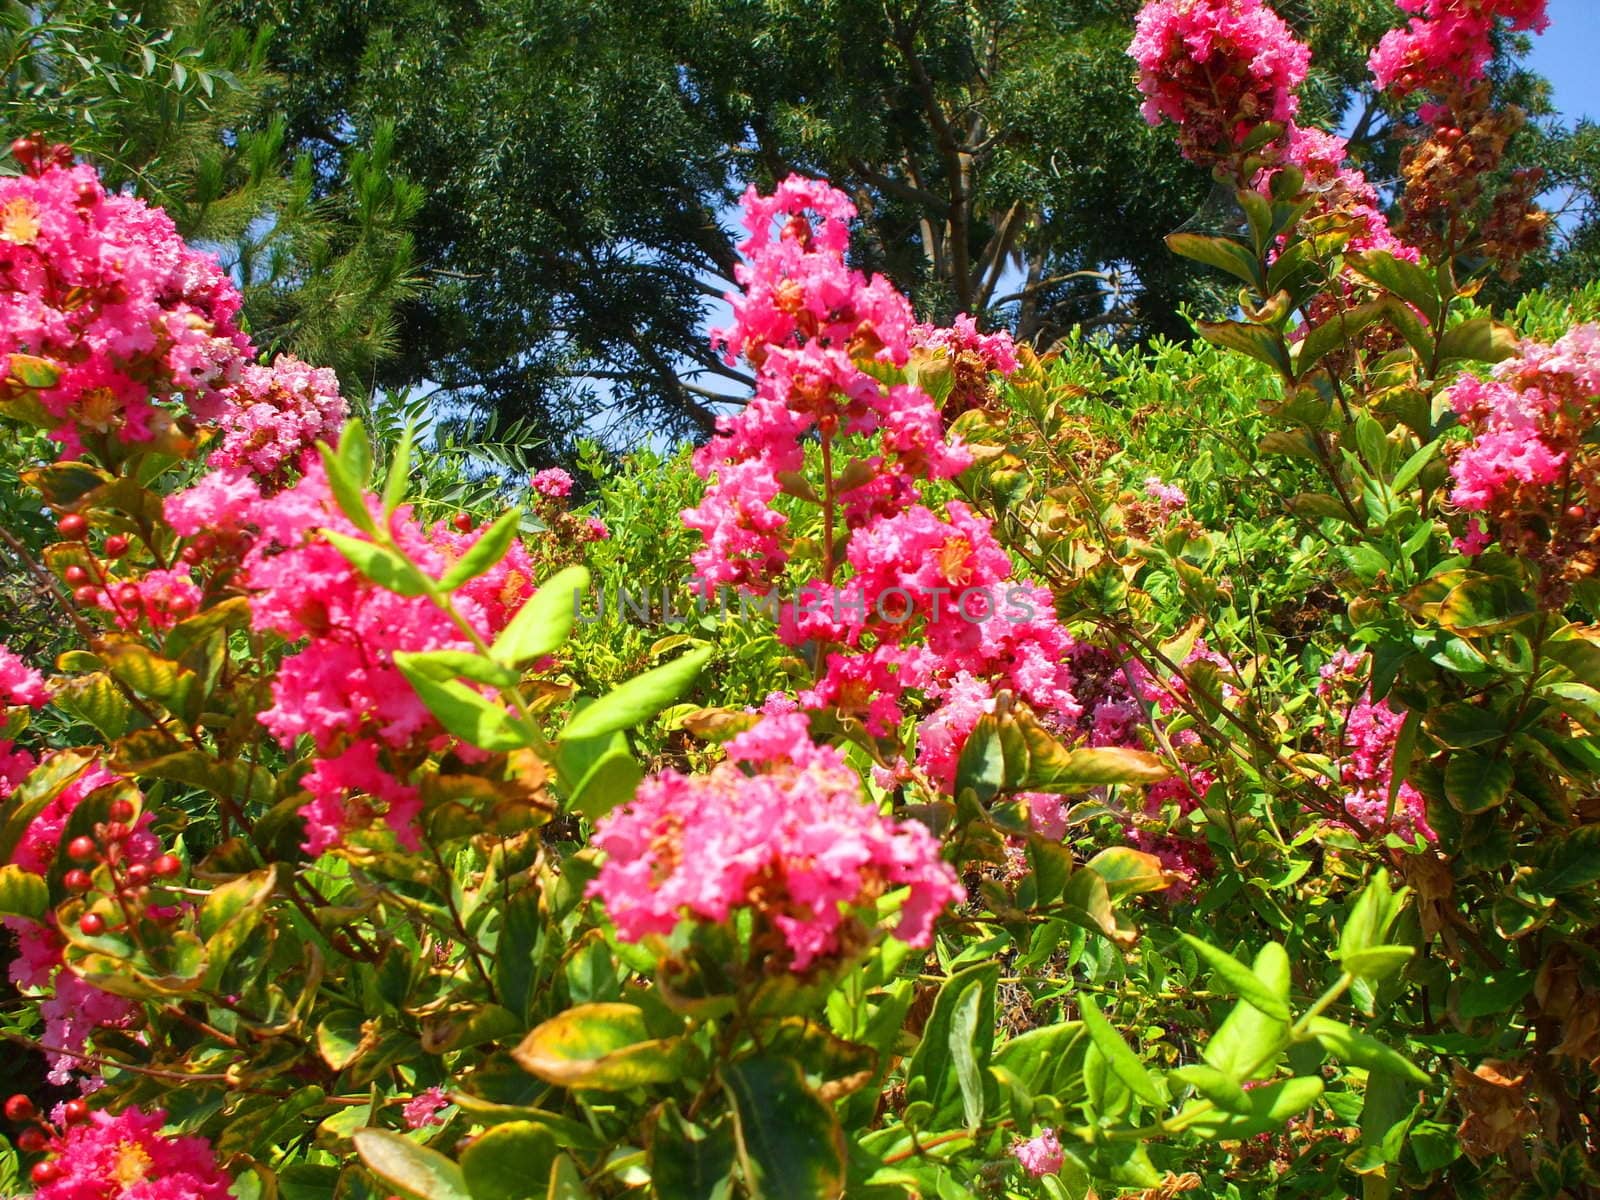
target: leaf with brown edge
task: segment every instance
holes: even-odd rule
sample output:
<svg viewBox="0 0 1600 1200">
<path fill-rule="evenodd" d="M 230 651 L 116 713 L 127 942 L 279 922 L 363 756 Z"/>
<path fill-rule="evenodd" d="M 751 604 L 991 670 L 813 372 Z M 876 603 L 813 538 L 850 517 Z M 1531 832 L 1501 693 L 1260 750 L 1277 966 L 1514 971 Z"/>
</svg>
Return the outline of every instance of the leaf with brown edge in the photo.
<svg viewBox="0 0 1600 1200">
<path fill-rule="evenodd" d="M 546 1082 L 576 1090 L 622 1090 L 679 1079 L 687 1065 L 688 1045 L 680 1040 L 651 1038 L 642 1009 L 626 1003 L 595 1003 L 575 1006 L 538 1026 L 511 1052 L 517 1064 Z"/>
</svg>

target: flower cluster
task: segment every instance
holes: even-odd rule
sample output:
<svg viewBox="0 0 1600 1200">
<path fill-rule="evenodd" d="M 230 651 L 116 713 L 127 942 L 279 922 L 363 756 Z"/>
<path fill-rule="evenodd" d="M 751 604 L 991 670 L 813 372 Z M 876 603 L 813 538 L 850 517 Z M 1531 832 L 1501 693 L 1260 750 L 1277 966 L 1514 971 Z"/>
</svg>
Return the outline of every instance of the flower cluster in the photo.
<svg viewBox="0 0 1600 1200">
<path fill-rule="evenodd" d="M 1017 369 L 1016 348 L 1009 332 L 1002 330 L 987 334 L 980 333 L 974 320 L 968 314 L 959 314 L 948 327 L 922 323 L 911 327 L 912 345 L 919 351 L 943 356 L 950 366 L 952 383 L 940 410 L 946 419 L 953 419 L 965 411 L 993 407 L 995 399 L 992 375 L 1009 375 Z"/>
<path fill-rule="evenodd" d="M 210 1144 L 201 1137 L 168 1135 L 162 1132 L 166 1117 L 162 1110 L 147 1112 L 128 1107 L 115 1115 L 105 1111 L 93 1111 L 48 1137 L 49 1156 L 32 1169 L 38 1200 L 231 1200 L 230 1180 L 219 1168 Z"/>
<path fill-rule="evenodd" d="M 1371 838 L 1392 832 L 1408 842 L 1420 837 L 1431 842 L 1437 839 L 1427 820 L 1425 798 L 1408 782 L 1401 782 L 1391 802 L 1395 748 L 1406 716 L 1386 699 L 1374 701 L 1368 682 L 1371 656 L 1361 651 L 1338 650 L 1319 670 L 1318 695 L 1339 713 L 1340 734 L 1331 750 L 1338 763 L 1338 781 L 1346 790 L 1341 800 L 1345 810 Z"/>
<path fill-rule="evenodd" d="M 1541 32 L 1547 27 L 1546 0 L 1396 0 L 1400 9 L 1412 15 L 1405 28 L 1388 31 L 1371 54 L 1368 64 L 1378 88 L 1401 97 L 1423 88 L 1448 93 L 1482 78 L 1493 51 L 1491 36 L 1500 18 L 1508 21 L 1512 30 Z"/>
<path fill-rule="evenodd" d="M 166 501 L 166 519 L 181 535 L 231 538 L 240 583 L 250 597 L 252 625 L 303 645 L 283 660 L 272 686 L 273 704 L 259 718 L 284 746 L 309 735 L 319 757 L 302 784 L 312 798 L 304 808 L 307 851 L 319 854 L 380 816 L 403 845 L 414 846 L 420 794 L 404 779 L 427 754 L 451 742 L 393 663 L 396 651 L 471 650 L 472 642 L 445 611 L 425 596 L 406 596 L 372 583 L 322 534 L 326 530 L 352 537 L 362 536 L 335 503 L 321 464 L 313 462 L 295 485 L 265 497 L 249 476 L 220 470 Z M 534 567 L 519 541 L 496 566 L 454 592 L 454 607 L 483 637 L 492 639 L 532 592 Z M 436 578 L 483 533 L 419 525 L 404 506 L 386 518 L 369 496 L 374 519 L 387 520 L 398 547 Z"/>
<path fill-rule="evenodd" d="M 533 498 L 533 512 L 552 534 L 554 544 L 575 559 L 585 544 L 609 539 L 610 532 L 604 521 L 595 515 L 572 511 L 569 502 L 574 486 L 572 476 L 562 468 L 552 466 L 530 475 L 529 483 Z"/>
<path fill-rule="evenodd" d="M 799 973 L 822 961 L 848 958 L 866 936 L 854 914 L 894 888 L 908 887 L 895 934 L 915 946 L 927 946 L 938 911 L 964 896 L 951 868 L 940 861 L 937 841 L 923 825 L 890 820 L 863 799 L 859 778 L 835 749 L 812 742 L 804 714 L 772 713 L 728 743 L 728 760 L 705 775 L 690 777 L 669 770 L 644 781 L 632 803 L 598 822 L 593 841 L 608 857 L 588 891 L 600 899 L 624 940 L 670 934 L 682 916 L 713 923 L 725 923 L 738 908 L 752 911 L 771 938 L 770 952 Z"/>
<path fill-rule="evenodd" d="M 1552 345 L 1524 340 L 1517 354 L 1495 365 L 1488 380 L 1464 373 L 1445 394 L 1473 437 L 1453 458 L 1451 502 L 1476 516 L 1460 548 L 1474 554 L 1495 539 L 1508 551 L 1546 566 L 1546 586 L 1571 582 L 1591 575 L 1600 563 L 1600 460 L 1585 440 L 1595 421 L 1600 393 L 1600 325 L 1578 325 Z"/>
<path fill-rule="evenodd" d="M 1419 258 L 1416 249 L 1403 243 L 1391 230 L 1375 188 L 1360 169 L 1348 164 L 1348 144 L 1346 139 L 1319 129 L 1291 124 L 1280 152 L 1282 161 L 1301 170 L 1305 189 L 1314 199 L 1311 215 L 1324 221 L 1337 221 L 1351 233 L 1345 248 L 1354 252 L 1381 250 L 1412 262 Z M 1273 172 L 1265 171 L 1258 184 L 1264 192 Z"/>
<path fill-rule="evenodd" d="M 756 372 L 755 396 L 737 415 L 719 418 L 717 434 L 695 454 L 694 468 L 709 483 L 699 506 L 684 513 L 684 522 L 706 539 L 692 560 L 703 585 L 768 588 L 789 559 L 782 537 L 788 518 L 773 505 L 787 476 L 804 467 L 803 437 L 815 430 L 827 445 L 838 436 L 859 435 L 878 438 L 878 450 L 837 481 L 847 523 L 854 528 L 881 514 L 899 511 L 918 497 L 918 481 L 952 477 L 968 464 L 968 454 L 946 440 L 938 408 L 923 391 L 907 384 L 884 385 L 866 368 L 876 364 L 904 366 L 911 350 L 913 322 L 909 303 L 880 275 L 869 280 L 844 264 L 853 207 L 843 194 L 821 182 L 793 176 L 764 198 L 751 188 L 744 197 L 746 238 L 736 275 L 743 291 L 729 296 L 734 322 L 712 336 L 731 359 L 740 353 Z"/>
<path fill-rule="evenodd" d="M 1199 164 L 1213 164 L 1230 158 L 1251 131 L 1264 121 L 1288 123 L 1297 115 L 1299 102 L 1296 92 L 1308 70 L 1310 51 L 1263 0 L 1152 0 L 1140 11 L 1129 53 L 1140 67 L 1139 88 L 1144 96 L 1143 115 L 1151 126 L 1168 119 L 1178 125 L 1182 153 Z"/>
<path fill-rule="evenodd" d="M 299 467 L 302 456 L 322 440 L 332 441 L 346 418 L 346 405 L 332 369 L 311 367 L 291 356 L 279 355 L 270 366 L 245 365 L 228 403 L 218 414 L 223 443 L 206 460 L 214 468 L 243 468 L 264 479 L 277 478 L 286 467 Z"/>
<path fill-rule="evenodd" d="M 0 391 L 9 395 L 41 373 L 55 381 L 38 392 L 39 402 L 57 425 L 53 435 L 73 454 L 86 438 L 110 437 L 127 444 L 152 441 L 172 424 L 172 413 L 158 402 L 170 401 L 205 420 L 222 411 L 249 355 L 249 341 L 236 325 L 240 295 L 212 257 L 188 248 L 165 213 L 131 197 L 106 193 L 92 167 L 71 165 L 69 153 L 49 152 L 29 138 L 13 147 L 26 173 L 0 180 L 0 330 L 0 358 L 5 364 Z"/>
<path fill-rule="evenodd" d="M 1035 1178 L 1059 1172 L 1064 1164 L 1065 1153 L 1054 1130 L 1047 1128 L 1033 1138 L 1015 1142 L 1010 1151 L 1025 1171 Z"/>
</svg>

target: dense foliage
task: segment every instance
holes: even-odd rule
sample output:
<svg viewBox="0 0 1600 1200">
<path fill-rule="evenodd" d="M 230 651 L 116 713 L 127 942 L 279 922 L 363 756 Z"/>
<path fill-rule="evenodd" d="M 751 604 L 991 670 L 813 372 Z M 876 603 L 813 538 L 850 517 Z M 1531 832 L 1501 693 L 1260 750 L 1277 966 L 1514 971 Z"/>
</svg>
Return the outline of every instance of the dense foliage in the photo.
<svg viewBox="0 0 1600 1200">
<path fill-rule="evenodd" d="M 0 1186 L 51 1200 L 241 1200 L 1013 1196 L 1594 1196 L 1600 1060 L 1600 660 L 1595 573 L 1600 536 L 1600 291 L 1532 295 L 1497 315 L 1484 288 L 1536 255 L 1549 226 L 1508 152 L 1522 117 L 1485 83 L 1497 36 L 1541 25 L 1539 0 L 1413 0 L 1369 60 L 1404 144 L 1392 209 L 1334 136 L 1311 123 L 1314 54 L 1262 0 L 1151 0 L 1125 27 L 1147 119 L 1213 178 L 1228 215 L 1164 241 L 1239 289 L 1231 319 L 1196 324 L 1203 343 L 1133 349 L 1077 331 L 1044 352 L 964 316 L 926 321 L 894 281 L 849 257 L 860 201 L 802 174 L 745 193 L 734 292 L 710 346 L 755 394 L 693 451 L 537 471 L 503 514 L 449 448 L 384 407 L 357 421 L 334 373 L 254 341 L 238 284 L 166 216 L 43 138 L 19 138 L 0 190 L 0 417 L 9 432 L 0 537 L 23 572 L 0 656 L 0 914 L 13 944 L 0 1022 L 11 1086 Z"/>
</svg>

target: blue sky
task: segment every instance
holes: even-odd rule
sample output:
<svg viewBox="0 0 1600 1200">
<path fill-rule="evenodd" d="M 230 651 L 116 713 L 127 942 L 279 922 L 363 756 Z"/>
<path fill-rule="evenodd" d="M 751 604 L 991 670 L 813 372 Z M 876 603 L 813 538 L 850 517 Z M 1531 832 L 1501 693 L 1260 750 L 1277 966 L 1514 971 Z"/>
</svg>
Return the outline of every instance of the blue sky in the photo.
<svg viewBox="0 0 1600 1200">
<path fill-rule="evenodd" d="M 1532 50 L 1527 60 L 1530 67 L 1550 80 L 1554 89 L 1554 103 L 1568 125 L 1583 117 L 1600 122 L 1600 34 L 1600 0 L 1550 0 L 1548 7 L 1551 24 L 1544 34 L 1532 38 Z"/>
</svg>

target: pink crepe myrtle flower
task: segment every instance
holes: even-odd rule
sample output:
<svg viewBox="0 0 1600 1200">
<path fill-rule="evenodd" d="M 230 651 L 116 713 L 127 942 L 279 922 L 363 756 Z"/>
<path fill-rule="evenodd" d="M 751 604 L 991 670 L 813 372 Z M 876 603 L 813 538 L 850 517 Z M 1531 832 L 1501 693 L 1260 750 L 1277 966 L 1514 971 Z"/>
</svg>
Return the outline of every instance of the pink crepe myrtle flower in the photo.
<svg viewBox="0 0 1600 1200">
<path fill-rule="evenodd" d="M 1014 1142 L 1010 1151 L 1027 1173 L 1035 1178 L 1059 1172 L 1064 1164 L 1064 1151 L 1053 1129 L 1046 1128 L 1033 1138 Z"/>
<path fill-rule="evenodd" d="M 1450 502 L 1473 516 L 1457 545 L 1466 554 L 1477 554 L 1494 540 L 1509 552 L 1542 565 L 1545 589 L 1560 587 L 1592 573 L 1600 534 L 1600 460 L 1587 439 L 1600 408 L 1600 325 L 1583 323 L 1550 344 L 1524 340 L 1515 354 L 1496 364 L 1487 379 L 1464 373 L 1444 394 L 1472 437 L 1452 457 Z"/>
<path fill-rule="evenodd" d="M 1402 96 L 1425 87 L 1441 91 L 1460 89 L 1482 78 L 1493 53 L 1492 35 L 1499 20 L 1506 20 L 1512 30 L 1542 32 L 1549 24 L 1545 0 L 1397 0 L 1398 8 L 1412 15 L 1405 27 L 1388 31 L 1371 53 L 1368 64 L 1379 90 Z"/>
<path fill-rule="evenodd" d="M 450 1102 L 443 1088 L 434 1085 L 417 1094 L 404 1104 L 402 1111 L 408 1129 L 416 1129 L 443 1125 L 442 1111 L 449 1106 Z"/>
<path fill-rule="evenodd" d="M 36 708 L 48 703 L 49 695 L 43 676 L 36 670 L 30 667 L 16 654 L 7 647 L 0 645 L 0 706 L 21 705 Z"/>
<path fill-rule="evenodd" d="M 1390 799 L 1396 743 L 1405 720 L 1405 711 L 1395 709 L 1387 700 L 1374 701 L 1367 691 L 1350 707 L 1344 723 L 1343 746 L 1340 780 L 1347 790 L 1342 800 L 1345 808 L 1374 838 L 1390 831 L 1411 842 L 1419 836 L 1429 842 L 1437 841 L 1437 835 L 1428 823 L 1424 798 L 1409 782 L 1401 782 L 1394 796 L 1392 820 L 1390 814 Z"/>
<path fill-rule="evenodd" d="M 1153 126 L 1167 119 L 1179 125 L 1179 142 L 1185 156 L 1202 163 L 1221 162 L 1262 121 L 1290 122 L 1299 110 L 1297 90 L 1307 73 L 1311 53 L 1275 12 L 1260 0 L 1150 0 L 1138 14 L 1135 35 L 1128 51 L 1139 65 L 1144 119 Z"/>
<path fill-rule="evenodd" d="M 242 468 L 264 479 L 277 478 L 286 467 L 298 466 L 304 455 L 320 440 L 333 441 L 344 421 L 347 407 L 334 372 L 327 368 L 314 368 L 289 355 L 278 355 L 270 366 L 245 365 L 227 403 L 217 413 L 223 442 L 206 460 L 214 468 Z"/>
<path fill-rule="evenodd" d="M 67 453 L 77 453 L 85 438 L 110 437 L 125 443 L 149 442 L 171 423 L 172 411 L 185 409 L 203 421 L 212 421 L 230 402 L 230 391 L 250 357 L 250 342 L 235 324 L 241 297 L 214 257 L 188 248 L 167 214 L 132 197 L 106 193 L 93 169 L 53 156 L 26 174 L 0 179 L 0 354 L 0 361 L 22 354 L 47 359 L 58 373 L 54 384 L 39 390 L 39 402 L 60 424 L 52 431 Z M 15 374 L 6 363 L 0 378 Z"/>
<path fill-rule="evenodd" d="M 2 922 L 17 938 L 18 955 L 8 967 L 8 978 L 20 989 L 46 993 L 37 1001 L 43 1025 L 42 1035 L 49 1083 L 66 1087 L 77 1081 L 98 1079 L 84 1058 L 89 1038 L 99 1028 L 121 1029 L 131 1024 L 138 1010 L 133 1000 L 107 992 L 77 977 L 63 962 L 63 943 L 59 934 L 47 924 L 22 918 L 6 917 Z"/>
<path fill-rule="evenodd" d="M 71 1126 L 51 1140 L 49 1160 L 58 1172 L 50 1182 L 38 1186 L 34 1194 L 38 1200 L 231 1200 L 230 1179 L 219 1169 L 211 1145 L 201 1137 L 164 1134 L 165 1113 L 158 1109 L 148 1113 L 129 1107 L 114 1115 L 104 1110 L 92 1111 L 88 1120 Z"/>
<path fill-rule="evenodd" d="M 557 466 L 538 471 L 530 477 L 530 486 L 537 494 L 548 499 L 563 499 L 569 496 L 573 487 L 573 481 L 569 473 Z"/>
<path fill-rule="evenodd" d="M 790 970 L 802 973 L 818 963 L 851 954 L 853 915 L 887 890 L 909 887 L 894 934 L 917 947 L 929 945 L 936 915 L 964 895 L 953 870 L 939 859 L 938 841 L 923 825 L 888 818 L 863 799 L 860 780 L 835 748 L 813 743 L 804 714 L 769 715 L 727 743 L 728 759 L 705 775 L 686 776 L 670 769 L 646 780 L 630 803 L 597 823 L 593 841 L 608 857 L 587 892 L 600 900 L 624 941 L 669 934 L 683 917 L 711 923 L 727 922 L 736 909 L 752 909 L 781 939 Z"/>
</svg>

